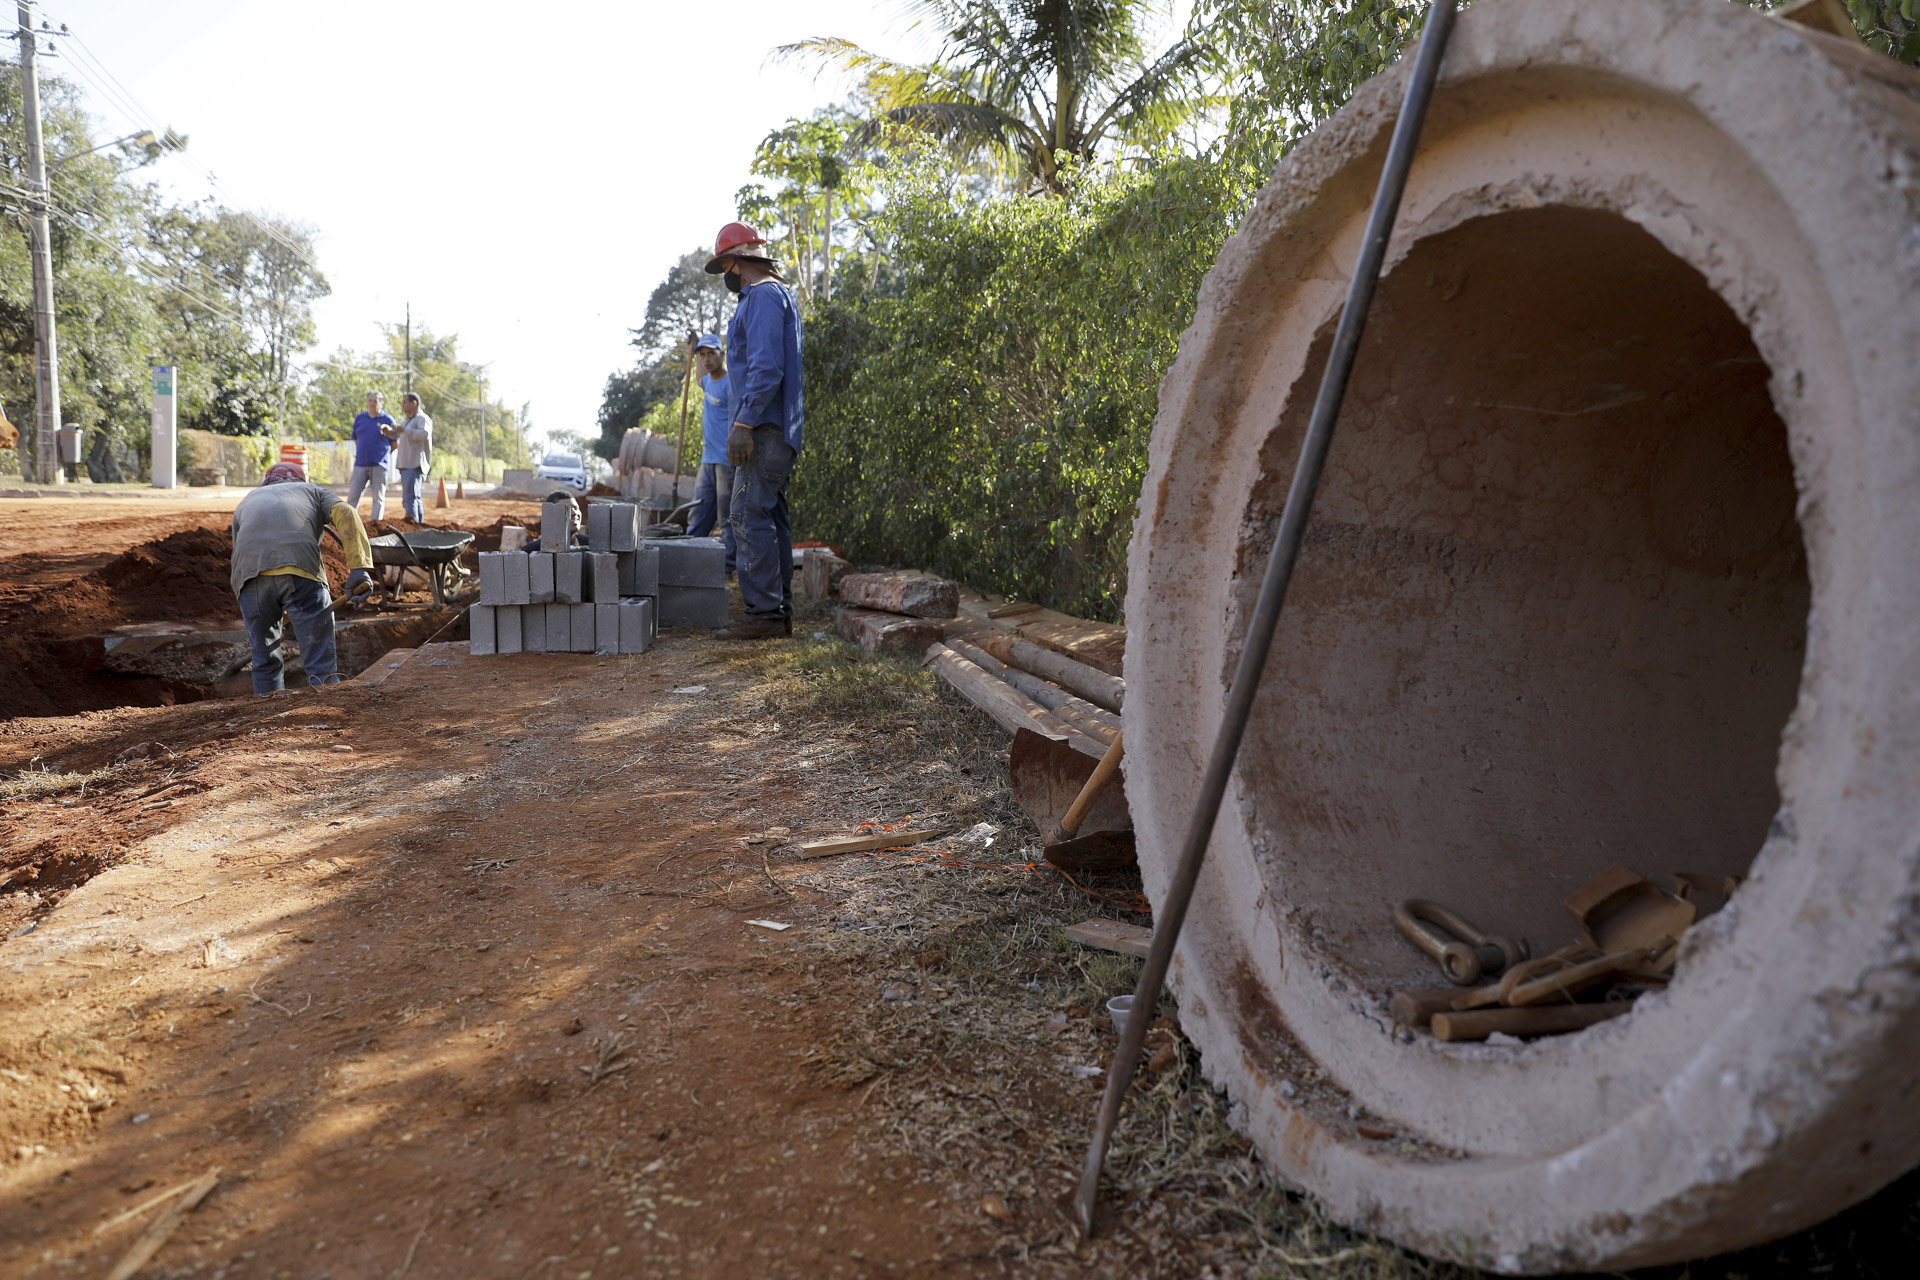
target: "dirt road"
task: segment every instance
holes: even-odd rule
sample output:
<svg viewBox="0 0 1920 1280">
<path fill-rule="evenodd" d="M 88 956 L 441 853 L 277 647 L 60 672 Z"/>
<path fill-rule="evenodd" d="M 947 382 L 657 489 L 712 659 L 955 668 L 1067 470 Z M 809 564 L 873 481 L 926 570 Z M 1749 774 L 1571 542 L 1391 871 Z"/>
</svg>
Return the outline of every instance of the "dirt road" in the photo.
<svg viewBox="0 0 1920 1280">
<path fill-rule="evenodd" d="M 1117 1139 L 1109 1184 L 1116 1228 L 1082 1251 L 1058 1206 L 1073 1181 L 1113 1039 L 1097 1008 L 1133 985 L 1138 962 L 1066 943 L 1060 927 L 1095 914 L 1140 921 L 1137 876 L 1068 883 L 1044 867 L 1006 788 L 1004 735 L 905 658 L 876 658 L 808 633 L 827 624 L 816 611 L 790 643 L 731 646 L 679 632 L 637 658 L 529 654 L 473 659 L 459 645 L 427 649 L 376 686 L 0 722 L 0 1276 L 103 1276 L 164 1207 L 151 1199 L 217 1168 L 220 1182 L 141 1275 L 291 1280 L 352 1277 L 1451 1276 L 1456 1273 L 1329 1224 L 1265 1174 L 1173 1025 L 1161 1025 Z M 1912 1178 L 1842 1220 L 1764 1251 L 1691 1268 L 1690 1276 L 1895 1275 L 1912 1250 Z M 803 862 L 795 843 L 870 822 L 951 827 L 936 848 Z"/>
<path fill-rule="evenodd" d="M 218 1166 L 224 1181 L 163 1255 L 169 1274 L 386 1276 L 521 1276 L 997 1274 L 1002 1260 L 1049 1251 L 1078 1271 L 1052 1201 L 1064 1188 L 1072 1137 L 1094 1095 L 1105 1037 L 1088 1014 L 1092 995 L 1120 990 L 1129 961 L 1064 957 L 1055 927 L 1100 904 L 1028 870 L 996 767 L 997 735 L 903 663 L 849 663 L 833 642 L 739 653 L 673 635 L 642 658 L 423 656 L 379 686 L 0 726 L 0 770 L 13 775 L 4 848 L 65 843 L 117 865 L 61 895 L 52 882 L 9 921 L 33 931 L 0 944 L 0 1123 L 11 1158 L 0 1177 L 0 1270 L 9 1275 L 101 1275 L 140 1225 L 93 1229 L 148 1197 Z M 944 869 L 897 857 L 798 863 L 788 845 L 854 822 L 936 816 L 989 831 L 948 850 L 979 869 Z M 1203 1239 L 1158 1249 L 1162 1274 L 1186 1274 L 1223 1245 Z M 1247 1163 L 1210 1103 L 1185 1116 L 1238 1163 Z M 935 911 L 919 899 L 957 877 L 971 887 Z M 36 756 L 66 772 L 33 782 L 14 773 Z M 1012 933 L 980 931 L 999 912 Z"/>
</svg>

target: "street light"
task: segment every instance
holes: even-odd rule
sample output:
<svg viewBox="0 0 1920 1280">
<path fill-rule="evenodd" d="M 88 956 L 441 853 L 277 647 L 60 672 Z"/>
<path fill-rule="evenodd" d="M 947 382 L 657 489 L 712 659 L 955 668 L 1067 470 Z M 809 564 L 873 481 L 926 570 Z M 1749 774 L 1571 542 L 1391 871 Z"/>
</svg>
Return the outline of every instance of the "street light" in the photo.
<svg viewBox="0 0 1920 1280">
<path fill-rule="evenodd" d="M 162 150 L 183 150 L 188 139 L 168 127 L 163 136 L 150 129 L 121 137 L 77 153 L 47 161 L 49 167 L 56 167 L 78 158 L 132 141 L 144 147 L 156 147 Z"/>
</svg>

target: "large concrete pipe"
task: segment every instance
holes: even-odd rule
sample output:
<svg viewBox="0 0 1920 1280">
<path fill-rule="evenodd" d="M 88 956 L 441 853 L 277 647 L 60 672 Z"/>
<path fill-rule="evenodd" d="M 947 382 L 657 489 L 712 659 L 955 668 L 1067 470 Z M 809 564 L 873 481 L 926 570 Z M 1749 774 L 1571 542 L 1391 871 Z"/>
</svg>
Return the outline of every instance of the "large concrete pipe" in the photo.
<svg viewBox="0 0 1920 1280">
<path fill-rule="evenodd" d="M 1460 18 L 1245 750 L 1174 965 L 1182 1021 L 1273 1167 L 1348 1222 L 1433 1254 L 1516 1274 L 1637 1265 L 1706 1255 L 1789 1233 L 1868 1195 L 1920 1157 L 1920 76 L 1880 55 L 1719 0 L 1481 0 Z M 1214 267 L 1163 391 L 1130 559 L 1126 777 L 1149 894 L 1163 891 L 1220 710 L 1403 86 L 1404 65 L 1372 82 L 1284 163 Z M 1395 1028 L 1386 1011 L 1392 989 L 1436 985 L 1433 964 L 1394 933 L 1392 903 L 1430 897 L 1543 952 L 1571 939 L 1564 896 L 1610 865 L 1748 876 L 1728 907 L 1689 932 L 1672 986 L 1601 1027 L 1519 1043 L 1449 1044 Z"/>
</svg>

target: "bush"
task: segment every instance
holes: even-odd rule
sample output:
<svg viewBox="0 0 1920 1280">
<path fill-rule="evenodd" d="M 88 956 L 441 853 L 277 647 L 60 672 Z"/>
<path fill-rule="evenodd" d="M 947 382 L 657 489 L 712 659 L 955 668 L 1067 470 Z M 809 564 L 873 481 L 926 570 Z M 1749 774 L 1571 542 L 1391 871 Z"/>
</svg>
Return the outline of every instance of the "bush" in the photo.
<svg viewBox="0 0 1920 1280">
<path fill-rule="evenodd" d="M 1199 284 L 1263 174 L 1233 164 L 1179 157 L 1131 170 L 1110 168 L 1078 174 L 1065 198 L 956 197 L 955 180 L 932 163 L 909 163 L 896 172 L 881 218 L 888 261 L 864 282 L 857 266 L 837 282 L 834 300 L 817 304 L 808 319 L 804 354 L 808 414 L 803 455 L 792 485 L 802 536 L 842 545 L 853 559 L 916 565 L 987 589 L 1091 617 L 1118 618 L 1124 593 L 1125 557 L 1161 379 L 1191 318 Z"/>
</svg>

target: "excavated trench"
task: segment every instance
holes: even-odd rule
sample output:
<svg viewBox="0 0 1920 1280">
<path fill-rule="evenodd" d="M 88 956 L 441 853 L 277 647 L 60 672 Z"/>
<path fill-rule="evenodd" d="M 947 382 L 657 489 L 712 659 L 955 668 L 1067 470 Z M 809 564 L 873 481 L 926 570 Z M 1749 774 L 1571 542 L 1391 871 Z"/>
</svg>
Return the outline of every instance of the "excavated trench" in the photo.
<svg viewBox="0 0 1920 1280">
<path fill-rule="evenodd" d="M 1920 682 L 1920 157 L 1920 74 L 1846 41 L 1715 0 L 1481 0 L 1463 13 L 1448 52 L 1260 696 L 1170 973 L 1184 1026 L 1270 1164 L 1345 1221 L 1431 1254 L 1514 1275 L 1603 1270 L 1697 1258 L 1784 1236 L 1864 1198 L 1920 1161 Z M 1404 63 L 1376 80 L 1289 155 L 1213 267 L 1162 393 L 1130 556 L 1126 783 L 1148 896 L 1163 902 L 1312 405 L 1406 77 Z M 1615 863 L 1656 879 L 1675 873 L 1743 881 L 1725 906 L 1686 930 L 1670 985 L 1643 987 L 1626 1015 L 1567 1034 L 1460 1044 L 1395 1023 L 1393 993 L 1441 985 L 1437 967 L 1394 930 L 1395 902 L 1429 897 L 1544 954 L 1576 940 L 1567 896 Z"/>
<path fill-rule="evenodd" d="M 1481 217 L 1419 242 L 1383 281 L 1246 748 L 1241 790 L 1271 892 L 1284 892 L 1327 952 L 1365 981 L 1431 986 L 1432 963 L 1397 935 L 1385 908 L 1410 896 L 1454 904 L 1477 924 L 1550 950 L 1572 939 L 1563 898 L 1609 865 L 1744 876 L 1780 803 L 1773 770 L 1804 657 L 1809 589 L 1786 432 L 1768 397 L 1769 371 L 1745 327 L 1701 276 L 1642 229 L 1612 212 L 1549 207 Z M 1331 337 L 1322 332 L 1268 445 L 1239 556 L 1263 559 Z"/>
</svg>

